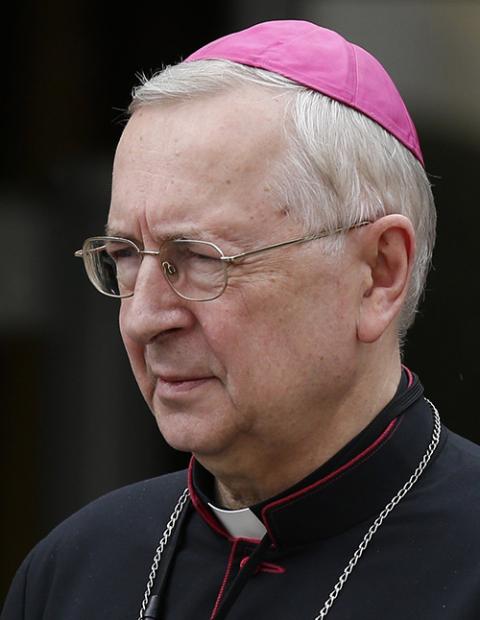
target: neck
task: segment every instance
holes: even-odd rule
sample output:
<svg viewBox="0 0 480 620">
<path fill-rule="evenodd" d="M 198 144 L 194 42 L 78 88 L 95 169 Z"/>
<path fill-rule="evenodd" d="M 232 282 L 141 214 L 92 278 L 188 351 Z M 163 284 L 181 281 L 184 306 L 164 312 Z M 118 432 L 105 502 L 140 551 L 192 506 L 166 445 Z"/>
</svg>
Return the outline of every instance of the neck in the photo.
<svg viewBox="0 0 480 620">
<path fill-rule="evenodd" d="M 364 376 L 360 386 L 367 386 L 368 389 L 354 389 L 342 406 L 327 414 L 318 413 L 319 424 L 317 429 L 308 433 L 299 441 L 272 446 L 270 441 L 258 442 L 250 451 L 241 450 L 238 454 L 230 452 L 228 459 L 220 458 L 216 459 L 196 457 L 215 477 L 216 504 L 231 509 L 238 509 L 259 503 L 286 490 L 307 476 L 325 463 L 368 425 L 393 397 L 397 389 L 401 372 L 399 357 L 390 372 L 379 372 L 369 377 Z"/>
</svg>

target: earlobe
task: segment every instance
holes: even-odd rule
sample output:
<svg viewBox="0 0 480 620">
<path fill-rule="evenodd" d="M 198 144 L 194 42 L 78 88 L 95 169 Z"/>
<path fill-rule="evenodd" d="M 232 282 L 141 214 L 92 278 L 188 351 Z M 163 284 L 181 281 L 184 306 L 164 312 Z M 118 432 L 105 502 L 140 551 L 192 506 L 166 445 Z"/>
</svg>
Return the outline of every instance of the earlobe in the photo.
<svg viewBox="0 0 480 620">
<path fill-rule="evenodd" d="M 371 225 L 362 239 L 362 254 L 366 269 L 367 276 L 361 293 L 360 308 L 357 326 L 357 335 L 359 340 L 364 343 L 372 343 L 379 339 L 395 321 L 401 310 L 408 288 L 414 258 L 415 238 L 413 228 L 409 219 L 400 215 L 390 215 L 379 219 Z"/>
</svg>

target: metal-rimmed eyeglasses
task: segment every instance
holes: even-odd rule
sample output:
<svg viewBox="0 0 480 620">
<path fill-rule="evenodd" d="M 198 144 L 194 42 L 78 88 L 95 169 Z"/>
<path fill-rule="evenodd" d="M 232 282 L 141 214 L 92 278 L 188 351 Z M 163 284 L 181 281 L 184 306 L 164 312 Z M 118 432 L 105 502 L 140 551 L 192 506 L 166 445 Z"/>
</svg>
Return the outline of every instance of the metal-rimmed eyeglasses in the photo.
<svg viewBox="0 0 480 620">
<path fill-rule="evenodd" d="M 99 292 L 110 297 L 119 298 L 127 298 L 133 296 L 138 272 L 144 256 L 159 257 L 165 279 L 176 294 L 183 299 L 191 301 L 208 301 L 216 299 L 225 291 L 228 281 L 228 270 L 246 258 L 264 252 L 279 248 L 320 239 L 367 225 L 369 221 L 363 221 L 355 225 L 289 240 L 233 255 L 228 256 L 213 242 L 185 239 L 170 239 L 163 242 L 158 250 L 142 250 L 134 241 L 120 237 L 108 236 L 86 238 L 81 250 L 75 251 L 75 257 L 82 257 L 89 280 Z"/>
</svg>

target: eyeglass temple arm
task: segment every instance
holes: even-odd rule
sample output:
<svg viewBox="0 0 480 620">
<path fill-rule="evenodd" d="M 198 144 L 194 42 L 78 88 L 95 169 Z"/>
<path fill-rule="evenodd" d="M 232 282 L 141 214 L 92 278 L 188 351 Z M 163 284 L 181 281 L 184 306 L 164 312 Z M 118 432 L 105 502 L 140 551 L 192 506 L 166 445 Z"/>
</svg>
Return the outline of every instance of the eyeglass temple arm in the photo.
<svg viewBox="0 0 480 620">
<path fill-rule="evenodd" d="M 92 254 L 104 250 L 106 246 L 102 245 L 88 251 L 90 252 L 87 253 Z M 75 257 L 83 258 L 85 256 L 84 251 L 83 249 L 78 249 L 80 250 L 75 251 L 74 256 Z M 158 252 L 154 251 L 140 251 L 140 253 L 149 254 L 158 254 Z"/>
<path fill-rule="evenodd" d="M 342 227 L 329 231 L 325 231 L 315 235 L 310 235 L 263 247 L 253 250 L 229 256 L 221 256 L 220 259 L 225 262 L 232 263 L 243 258 L 263 252 L 272 249 L 323 238 L 339 233 L 344 232 L 370 224 L 370 221 L 363 221 L 355 225 L 346 228 Z M 146 255 L 159 255 L 161 251 L 141 250 L 139 252 Z M 75 257 L 83 258 L 83 249 L 75 251 L 74 256 Z"/>
<path fill-rule="evenodd" d="M 295 244 L 323 238 L 342 232 L 346 232 L 350 230 L 364 226 L 372 222 L 367 221 L 363 221 L 355 225 L 346 228 L 342 227 L 329 231 L 325 231 L 321 233 L 293 239 L 253 250 L 230 256 L 222 256 L 221 260 L 225 262 L 232 263 L 243 258 L 263 252 L 268 250 Z"/>
</svg>

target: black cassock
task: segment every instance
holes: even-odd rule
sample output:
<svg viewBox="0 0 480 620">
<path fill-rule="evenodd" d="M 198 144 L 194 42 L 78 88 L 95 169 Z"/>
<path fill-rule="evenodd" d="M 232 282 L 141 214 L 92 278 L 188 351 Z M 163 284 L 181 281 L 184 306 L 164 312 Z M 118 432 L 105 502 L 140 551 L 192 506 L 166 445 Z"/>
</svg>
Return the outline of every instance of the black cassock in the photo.
<svg viewBox="0 0 480 620">
<path fill-rule="evenodd" d="M 92 503 L 62 523 L 33 549 L 18 571 L 3 610 L 1 620 L 137 620 L 155 550 L 180 494 L 189 483 L 191 498 L 177 524 L 155 581 L 159 618 L 166 620 L 251 619 L 314 620 L 374 520 L 414 473 L 432 441 L 434 416 L 417 379 L 404 372 L 397 394 L 371 424 L 332 459 L 300 483 L 280 495 L 251 508 L 268 530 L 262 542 L 231 537 L 207 507 L 213 496 L 213 478 L 193 459 L 188 473 L 180 472 L 122 488 Z M 329 611 L 327 620 L 480 620 L 480 448 L 442 427 L 440 442 L 422 476 L 381 524 Z"/>
</svg>

